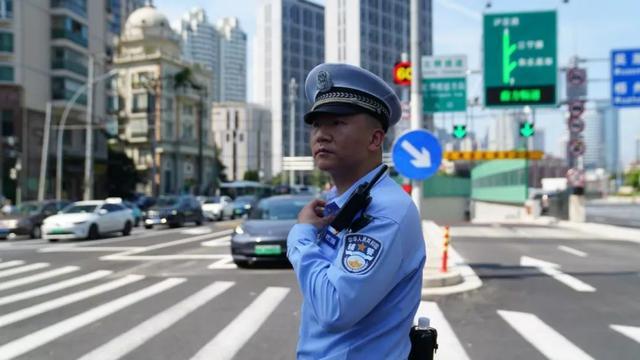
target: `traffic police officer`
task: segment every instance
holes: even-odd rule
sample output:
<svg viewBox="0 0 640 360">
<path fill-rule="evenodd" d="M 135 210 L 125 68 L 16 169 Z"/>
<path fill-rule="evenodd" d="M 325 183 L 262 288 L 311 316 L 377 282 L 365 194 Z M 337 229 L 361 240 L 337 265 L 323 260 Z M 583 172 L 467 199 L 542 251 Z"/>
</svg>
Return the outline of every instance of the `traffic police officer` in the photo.
<svg viewBox="0 0 640 360">
<path fill-rule="evenodd" d="M 372 201 L 365 210 L 368 221 L 339 232 L 329 226 L 335 215 L 361 183 L 370 182 L 382 167 L 382 146 L 387 129 L 399 121 L 401 112 L 400 102 L 392 89 L 379 77 L 356 66 L 326 63 L 316 66 L 309 74 L 305 83 L 306 97 L 314 105 L 305 116 L 305 122 L 311 125 L 311 146 L 315 164 L 320 170 L 328 172 L 334 184 L 325 201 L 319 199 L 311 202 L 300 211 L 297 224 L 290 231 L 287 242 L 287 255 L 294 269 L 303 297 L 297 357 L 303 359 L 407 359 L 410 351 L 409 332 L 420 301 L 423 269 L 426 257 L 419 213 L 408 195 L 385 173 L 371 189 Z"/>
</svg>

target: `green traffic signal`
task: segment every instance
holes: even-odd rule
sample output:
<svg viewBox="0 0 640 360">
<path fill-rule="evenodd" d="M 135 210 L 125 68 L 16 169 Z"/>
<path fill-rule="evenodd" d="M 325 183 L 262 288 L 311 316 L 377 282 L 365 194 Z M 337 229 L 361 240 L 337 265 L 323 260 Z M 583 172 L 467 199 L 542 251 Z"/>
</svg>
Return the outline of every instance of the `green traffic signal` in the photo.
<svg viewBox="0 0 640 360">
<path fill-rule="evenodd" d="M 521 122 L 520 125 L 520 129 L 519 131 L 521 136 L 526 138 L 529 137 L 533 136 L 535 133 L 534 124 L 530 122 L 526 121 L 528 122 Z"/>
<path fill-rule="evenodd" d="M 467 132 L 466 125 L 454 125 L 453 134 L 454 137 L 458 139 L 462 139 L 466 137 L 467 136 Z"/>
</svg>

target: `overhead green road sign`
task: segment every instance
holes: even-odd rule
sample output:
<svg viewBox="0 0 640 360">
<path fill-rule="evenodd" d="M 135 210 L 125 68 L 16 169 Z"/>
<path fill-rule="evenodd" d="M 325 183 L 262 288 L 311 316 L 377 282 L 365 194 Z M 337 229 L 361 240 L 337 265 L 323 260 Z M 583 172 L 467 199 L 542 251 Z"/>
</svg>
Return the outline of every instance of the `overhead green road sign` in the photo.
<svg viewBox="0 0 640 360">
<path fill-rule="evenodd" d="M 490 107 L 521 107 L 525 105 L 555 105 L 557 101 L 556 91 L 557 79 L 557 17 L 555 11 L 538 12 L 489 14 L 484 15 L 484 76 L 485 106 Z"/>
<path fill-rule="evenodd" d="M 423 56 L 421 60 L 422 70 L 423 113 L 452 112 L 462 112 L 466 111 L 467 97 L 467 85 L 466 81 L 467 61 L 466 55 L 436 55 L 434 56 Z"/>
</svg>

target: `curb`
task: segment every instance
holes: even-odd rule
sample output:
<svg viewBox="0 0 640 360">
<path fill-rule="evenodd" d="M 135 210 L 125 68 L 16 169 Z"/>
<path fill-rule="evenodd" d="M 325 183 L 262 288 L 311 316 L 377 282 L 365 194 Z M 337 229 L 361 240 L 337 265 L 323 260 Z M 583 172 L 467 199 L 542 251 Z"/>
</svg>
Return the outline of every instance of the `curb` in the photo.
<svg viewBox="0 0 640 360">
<path fill-rule="evenodd" d="M 460 273 L 457 269 L 452 269 L 445 273 L 433 273 L 423 272 L 423 288 L 440 287 L 446 287 L 459 284 L 463 282 L 463 279 Z"/>
<path fill-rule="evenodd" d="M 463 282 L 450 286 L 426 288 L 423 286 L 421 294 L 423 299 L 433 296 L 442 296 L 465 292 L 477 289 L 482 286 L 482 281 L 475 273 L 471 267 L 465 263 L 463 258 L 452 248 L 450 248 L 452 263 L 452 270 L 458 272 Z"/>
</svg>

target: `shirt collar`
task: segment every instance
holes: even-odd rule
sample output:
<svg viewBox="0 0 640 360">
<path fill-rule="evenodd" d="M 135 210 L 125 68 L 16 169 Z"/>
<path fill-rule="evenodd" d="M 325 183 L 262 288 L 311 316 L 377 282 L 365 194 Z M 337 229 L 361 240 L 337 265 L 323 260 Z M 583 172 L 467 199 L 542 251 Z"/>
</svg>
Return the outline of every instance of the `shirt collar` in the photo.
<svg viewBox="0 0 640 360">
<path fill-rule="evenodd" d="M 341 208 L 358 186 L 365 182 L 371 181 L 371 180 L 380 169 L 382 165 L 382 163 L 355 182 L 349 189 L 339 196 L 337 194 L 337 189 L 335 186 L 331 188 L 327 195 L 327 202 L 333 202 Z M 379 180 L 380 181 L 386 177 L 389 173 L 385 173 Z"/>
</svg>

